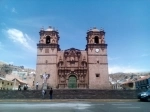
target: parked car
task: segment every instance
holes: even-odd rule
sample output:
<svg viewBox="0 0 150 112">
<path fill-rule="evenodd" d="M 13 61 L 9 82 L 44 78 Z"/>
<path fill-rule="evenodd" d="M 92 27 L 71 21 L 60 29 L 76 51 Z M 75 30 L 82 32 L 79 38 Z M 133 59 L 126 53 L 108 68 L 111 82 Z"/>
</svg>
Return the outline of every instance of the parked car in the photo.
<svg viewBox="0 0 150 112">
<path fill-rule="evenodd" d="M 138 100 L 139 98 L 142 102 L 142 100 L 148 101 L 150 98 L 150 90 L 147 90 L 147 91 L 139 93 L 138 96 Z"/>
</svg>

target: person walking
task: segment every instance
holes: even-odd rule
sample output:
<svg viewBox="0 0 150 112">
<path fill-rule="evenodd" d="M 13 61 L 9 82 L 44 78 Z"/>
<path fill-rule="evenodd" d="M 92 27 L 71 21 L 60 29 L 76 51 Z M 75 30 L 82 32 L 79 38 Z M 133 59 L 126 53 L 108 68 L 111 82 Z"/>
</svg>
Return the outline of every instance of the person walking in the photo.
<svg viewBox="0 0 150 112">
<path fill-rule="evenodd" d="M 42 93 L 42 97 L 44 100 L 46 92 L 43 88 Z"/>
<path fill-rule="evenodd" d="M 36 84 L 36 90 L 38 90 L 38 81 Z"/>
<path fill-rule="evenodd" d="M 28 84 L 24 85 L 24 90 L 27 90 L 28 89 L 28 85 L 26 85 Z"/>
<path fill-rule="evenodd" d="M 52 99 L 53 89 L 51 88 L 49 92 L 50 98 L 51 99 Z"/>
<path fill-rule="evenodd" d="M 18 90 L 21 91 L 21 85 L 19 83 Z"/>
</svg>

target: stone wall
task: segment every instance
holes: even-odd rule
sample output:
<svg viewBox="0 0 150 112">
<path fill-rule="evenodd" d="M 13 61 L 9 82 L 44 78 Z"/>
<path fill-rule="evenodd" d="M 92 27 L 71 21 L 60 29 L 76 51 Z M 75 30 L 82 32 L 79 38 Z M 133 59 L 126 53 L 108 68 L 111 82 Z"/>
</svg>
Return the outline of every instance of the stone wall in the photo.
<svg viewBox="0 0 150 112">
<path fill-rule="evenodd" d="M 85 89 L 70 89 L 62 90 L 58 89 L 60 90 L 53 90 L 53 99 L 135 99 L 137 98 L 137 94 L 141 91 L 131 90 L 97 90 L 91 89 L 93 90 Z M 41 99 L 42 97 L 41 90 L 33 90 L 19 91 L 15 90 L 17 91 L 9 90 L 0 90 L 0 99 Z M 45 98 L 48 99 L 49 97 L 49 89 L 48 91 L 47 89 Z"/>
</svg>

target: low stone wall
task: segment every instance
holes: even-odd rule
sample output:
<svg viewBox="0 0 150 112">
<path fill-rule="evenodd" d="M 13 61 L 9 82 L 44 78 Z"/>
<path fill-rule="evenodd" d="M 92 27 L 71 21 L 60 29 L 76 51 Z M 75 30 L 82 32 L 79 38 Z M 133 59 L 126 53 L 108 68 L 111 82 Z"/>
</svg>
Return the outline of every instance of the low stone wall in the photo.
<svg viewBox="0 0 150 112">
<path fill-rule="evenodd" d="M 62 90 L 58 89 L 57 90 L 53 90 L 53 99 L 137 99 L 137 94 L 141 91 L 133 90 L 102 90 L 86 89 L 66 89 Z M 41 90 L 28 90 L 22 91 L 4 90 L 0 90 L 0 99 L 40 99 L 42 98 L 42 94 Z M 47 90 L 46 93 L 45 98 L 49 98 L 49 90 Z"/>
</svg>

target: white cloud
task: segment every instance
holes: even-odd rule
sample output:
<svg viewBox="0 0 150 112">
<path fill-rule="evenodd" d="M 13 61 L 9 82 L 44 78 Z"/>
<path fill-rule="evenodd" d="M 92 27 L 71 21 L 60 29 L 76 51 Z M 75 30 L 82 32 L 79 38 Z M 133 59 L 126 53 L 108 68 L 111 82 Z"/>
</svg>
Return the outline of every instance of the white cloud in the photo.
<svg viewBox="0 0 150 112">
<path fill-rule="evenodd" d="M 143 72 L 147 70 L 131 67 L 132 66 L 123 66 L 125 67 L 121 66 L 110 66 L 109 69 L 109 73 L 114 73 L 121 72 L 126 73 L 130 73 Z"/>
<path fill-rule="evenodd" d="M 17 13 L 16 9 L 14 8 L 12 8 L 11 11 L 13 13 Z"/>
<path fill-rule="evenodd" d="M 25 35 L 22 31 L 15 29 L 9 29 L 5 32 L 8 34 L 8 38 L 12 40 L 14 41 L 12 42 L 19 43 L 21 45 L 22 45 L 29 50 L 34 51 L 32 52 L 36 52 L 36 49 L 31 46 L 30 43 L 33 43 L 32 39 L 26 34 Z"/>
</svg>

